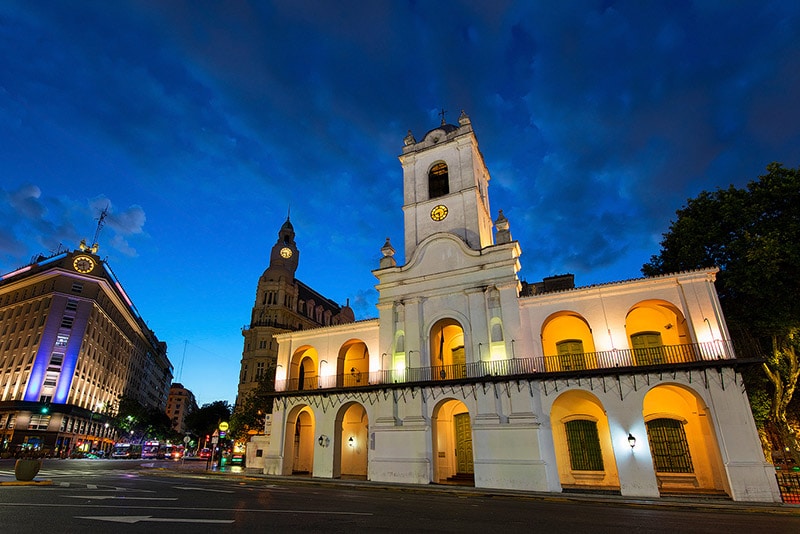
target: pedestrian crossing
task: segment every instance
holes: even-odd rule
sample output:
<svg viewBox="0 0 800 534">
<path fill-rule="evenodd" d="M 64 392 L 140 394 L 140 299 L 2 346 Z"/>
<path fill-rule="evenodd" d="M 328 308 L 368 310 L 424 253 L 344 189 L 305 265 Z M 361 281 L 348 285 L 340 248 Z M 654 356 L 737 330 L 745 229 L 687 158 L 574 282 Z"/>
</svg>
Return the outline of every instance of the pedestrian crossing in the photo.
<svg viewBox="0 0 800 534">
<path fill-rule="evenodd" d="M 87 470 L 75 469 L 49 469 L 44 468 L 39 471 L 34 480 L 42 481 L 47 480 L 53 483 L 47 487 L 53 488 L 72 489 L 107 490 L 125 491 L 125 488 L 104 484 L 96 484 L 91 482 L 91 480 L 106 475 L 118 476 L 122 475 L 128 478 L 139 476 L 134 472 L 130 471 L 95 469 Z M 14 481 L 15 477 L 14 468 L 10 469 L 0 469 L 0 481 Z"/>
<path fill-rule="evenodd" d="M 136 471 L 130 471 L 93 469 L 89 470 L 71 469 L 50 469 L 43 467 L 38 473 L 37 478 L 58 478 L 67 477 L 71 478 L 94 477 L 110 475 L 125 475 L 126 477 L 137 476 Z M 13 469 L 0 469 L 0 477 L 8 476 L 14 478 L 14 470 Z"/>
</svg>

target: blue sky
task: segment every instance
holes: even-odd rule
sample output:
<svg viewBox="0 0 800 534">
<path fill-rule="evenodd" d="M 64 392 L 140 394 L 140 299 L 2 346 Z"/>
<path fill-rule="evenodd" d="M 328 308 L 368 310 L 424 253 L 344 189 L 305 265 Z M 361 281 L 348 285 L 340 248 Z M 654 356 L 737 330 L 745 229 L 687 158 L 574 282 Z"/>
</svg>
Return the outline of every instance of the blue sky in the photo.
<svg viewBox="0 0 800 534">
<path fill-rule="evenodd" d="M 359 319 L 376 316 L 375 270 L 387 235 L 402 258 L 402 173 L 397 157 L 409 128 L 418 138 L 437 124 L 440 108 L 454 124 L 462 108 L 470 116 L 489 170 L 492 215 L 502 208 L 523 251 L 521 278 L 533 282 L 554 274 L 574 273 L 579 286 L 638 277 L 678 208 L 701 191 L 755 180 L 772 160 L 797 168 L 800 152 L 800 5 L 796 2 L 572 1 L 568 2 L 300 1 L 1 1 L 0 12 L 0 272 L 8 272 L 60 246 L 75 248 L 81 238 L 91 239 L 100 209 L 111 207 L 98 252 L 107 259 L 150 327 L 167 343 L 177 378 L 203 402 L 235 399 L 242 344 L 241 327 L 248 322 L 258 280 L 290 205 L 301 256 L 298 278 L 343 305 L 348 298 Z"/>
</svg>

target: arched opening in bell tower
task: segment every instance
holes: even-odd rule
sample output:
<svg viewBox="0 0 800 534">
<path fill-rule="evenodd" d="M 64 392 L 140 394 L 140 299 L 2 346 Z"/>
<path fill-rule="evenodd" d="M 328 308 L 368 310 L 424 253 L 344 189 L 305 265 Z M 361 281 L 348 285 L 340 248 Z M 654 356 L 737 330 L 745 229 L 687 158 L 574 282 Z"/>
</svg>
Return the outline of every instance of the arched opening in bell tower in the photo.
<svg viewBox="0 0 800 534">
<path fill-rule="evenodd" d="M 432 199 L 449 194 L 449 174 L 447 164 L 441 161 L 434 164 L 428 172 L 428 178 L 429 198 Z"/>
</svg>

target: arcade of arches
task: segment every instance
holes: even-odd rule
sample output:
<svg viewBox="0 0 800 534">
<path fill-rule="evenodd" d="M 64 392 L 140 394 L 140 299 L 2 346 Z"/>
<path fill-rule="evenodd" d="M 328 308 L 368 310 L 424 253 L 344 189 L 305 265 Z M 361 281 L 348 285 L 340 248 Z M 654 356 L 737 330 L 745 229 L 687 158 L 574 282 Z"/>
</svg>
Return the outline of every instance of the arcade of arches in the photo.
<svg viewBox="0 0 800 534">
<path fill-rule="evenodd" d="M 697 393 L 683 386 L 672 384 L 661 384 L 650 389 L 644 397 L 642 415 L 660 493 L 690 491 L 725 492 L 722 476 L 722 462 L 713 429 L 709 422 L 708 411 Z M 553 404 L 550 414 L 560 482 L 563 488 L 586 487 L 619 490 L 619 475 L 617 469 L 617 456 L 628 452 L 624 444 L 613 445 L 606 411 L 601 401 L 592 393 L 581 390 L 563 392 Z"/>
</svg>

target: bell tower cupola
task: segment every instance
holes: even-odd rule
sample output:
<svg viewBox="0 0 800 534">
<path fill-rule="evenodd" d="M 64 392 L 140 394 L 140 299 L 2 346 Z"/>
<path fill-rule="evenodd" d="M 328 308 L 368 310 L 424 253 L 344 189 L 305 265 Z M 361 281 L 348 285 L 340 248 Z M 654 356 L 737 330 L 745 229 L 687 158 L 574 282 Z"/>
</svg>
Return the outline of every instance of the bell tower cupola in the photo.
<svg viewBox="0 0 800 534">
<path fill-rule="evenodd" d="M 411 257 L 419 244 L 428 237 L 437 233 L 451 233 L 462 239 L 471 249 L 478 250 L 493 244 L 492 223 L 488 195 L 489 172 L 486 167 L 468 116 L 462 110 L 457 126 L 445 122 L 443 110 L 441 125 L 426 133 L 419 142 L 410 131 L 405 138 L 403 150 L 399 158 L 403 168 L 404 188 L 404 217 L 406 262 Z"/>
</svg>

